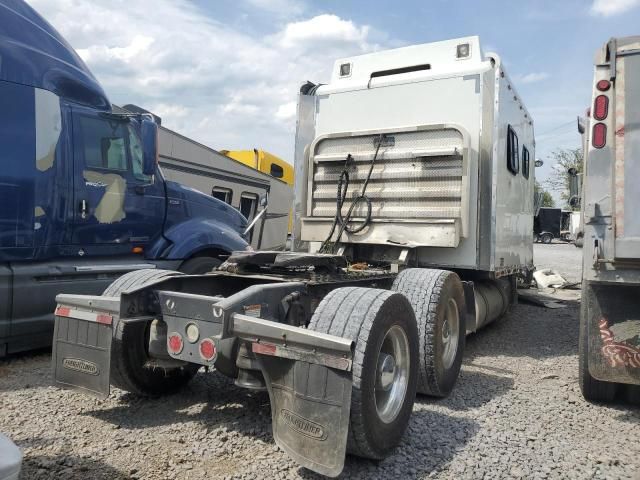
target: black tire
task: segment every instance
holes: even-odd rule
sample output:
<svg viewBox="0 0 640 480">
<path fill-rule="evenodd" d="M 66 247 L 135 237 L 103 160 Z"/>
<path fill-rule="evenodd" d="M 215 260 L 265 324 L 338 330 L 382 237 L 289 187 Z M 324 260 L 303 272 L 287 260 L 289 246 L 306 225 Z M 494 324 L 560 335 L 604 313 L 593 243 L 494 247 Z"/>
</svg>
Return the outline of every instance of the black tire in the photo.
<svg viewBox="0 0 640 480">
<path fill-rule="evenodd" d="M 582 288 L 582 293 L 580 317 L 579 342 L 579 385 L 584 398 L 589 401 L 609 403 L 615 399 L 618 387 L 618 383 L 604 382 L 596 379 L 591 376 L 588 367 L 589 350 L 588 331 L 589 322 L 593 320 L 590 318 L 588 305 L 589 301 L 590 289 L 589 285 L 585 282 Z"/>
<path fill-rule="evenodd" d="M 436 397 L 445 397 L 451 392 L 457 380 L 461 367 L 464 350 L 466 331 L 465 317 L 466 305 L 462 284 L 457 274 L 449 271 L 433 269 L 412 268 L 403 270 L 393 282 L 392 289 L 404 294 L 412 305 L 418 326 L 420 347 L 420 365 L 417 392 Z M 443 357 L 445 350 L 443 335 L 447 306 L 451 300 L 455 302 L 458 312 L 457 344 L 453 362 L 446 366 Z"/>
<path fill-rule="evenodd" d="M 177 391 L 187 384 L 195 375 L 199 369 L 198 365 L 188 364 L 178 367 L 164 367 L 148 365 L 151 359 L 148 355 L 147 350 L 149 331 L 149 323 L 138 323 L 126 324 L 118 321 L 114 335 L 111 351 L 111 360 L 110 383 L 123 390 L 143 396 L 154 396 Z M 155 269 L 148 269 L 130 272 L 117 279 L 103 292 L 103 296 L 119 296 L 122 292 L 157 281 L 167 276 L 181 275 L 177 272 Z"/>
<path fill-rule="evenodd" d="M 545 233 L 541 235 L 541 242 L 544 244 L 549 244 L 551 243 L 553 239 L 553 235 L 549 233 Z"/>
<path fill-rule="evenodd" d="M 179 271 L 186 274 L 193 275 L 205 274 L 210 272 L 219 266 L 222 262 L 218 258 L 210 257 L 206 257 L 194 257 L 187 260 L 180 266 Z"/>
<path fill-rule="evenodd" d="M 346 287 L 333 290 L 324 297 L 314 313 L 308 328 L 315 331 L 353 339 L 355 343 L 352 374 L 353 380 L 347 451 L 351 454 L 370 459 L 383 459 L 398 445 L 405 431 L 411 414 L 416 392 L 418 356 L 417 326 L 411 305 L 403 295 L 391 291 L 357 287 Z M 382 420 L 377 408 L 376 391 L 376 379 L 378 356 L 389 331 L 397 331 L 398 326 L 404 334 L 407 344 L 408 371 L 405 394 L 392 419 L 386 422 Z"/>
</svg>

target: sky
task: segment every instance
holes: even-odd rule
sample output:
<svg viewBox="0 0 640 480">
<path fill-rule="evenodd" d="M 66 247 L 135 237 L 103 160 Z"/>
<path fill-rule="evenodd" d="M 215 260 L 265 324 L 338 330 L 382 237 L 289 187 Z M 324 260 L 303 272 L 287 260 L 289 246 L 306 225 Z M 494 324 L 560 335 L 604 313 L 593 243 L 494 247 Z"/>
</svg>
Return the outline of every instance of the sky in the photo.
<svg viewBox="0 0 640 480">
<path fill-rule="evenodd" d="M 580 147 L 575 117 L 584 113 L 590 102 L 594 52 L 612 36 L 640 35 L 640 0 L 372 0 L 366 1 L 327 0 L 323 2 L 307 0 L 28 0 L 76 49 L 103 86 L 114 104 L 134 103 L 160 116 L 163 125 L 216 149 L 265 149 L 293 163 L 297 91 L 306 80 L 327 83 L 335 59 L 384 49 L 479 34 L 483 51 L 497 52 L 533 118 L 536 135 L 536 157 L 546 162 L 535 174 L 543 181 L 554 166 L 550 156 L 554 149 Z"/>
</svg>

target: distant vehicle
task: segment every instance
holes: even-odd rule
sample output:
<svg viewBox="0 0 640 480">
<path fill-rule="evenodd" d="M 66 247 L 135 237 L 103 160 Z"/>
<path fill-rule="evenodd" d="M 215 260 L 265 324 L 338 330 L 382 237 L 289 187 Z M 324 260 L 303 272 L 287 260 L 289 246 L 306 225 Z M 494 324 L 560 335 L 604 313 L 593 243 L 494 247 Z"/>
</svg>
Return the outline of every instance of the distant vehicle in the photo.
<svg viewBox="0 0 640 480">
<path fill-rule="evenodd" d="M 257 149 L 251 150 L 222 150 L 219 152 L 259 171 L 280 179 L 289 185 L 293 186 L 294 180 L 294 171 L 292 165 L 280 158 L 266 151 Z"/>
<path fill-rule="evenodd" d="M 293 196 L 292 177 L 292 166 L 277 157 L 261 151 L 259 166 L 267 166 L 271 161 L 271 171 L 276 175 L 270 174 L 267 167 L 257 168 L 253 165 L 226 154 L 226 150 L 218 151 L 162 126 L 158 116 L 137 105 L 128 104 L 121 107 L 113 106 L 114 110 L 124 113 L 146 113 L 152 115 L 159 127 L 159 164 L 166 179 L 177 182 L 223 201 L 239 210 L 248 221 L 252 222 L 262 211 L 259 204 L 260 197 L 268 197 L 268 211 L 261 215 L 256 225 L 249 233 L 248 239 L 253 249 L 285 249 L 289 228 L 288 219 Z M 281 170 L 276 169 L 281 164 Z"/>
<path fill-rule="evenodd" d="M 158 164 L 158 127 L 151 115 L 140 113 L 121 113 L 113 109 L 103 90 L 79 56 L 57 32 L 27 4 L 19 0 L 0 0 L 0 99 L 0 143 L 4 146 L 0 175 L 0 355 L 50 345 L 53 328 L 52 311 L 57 293 L 66 292 L 98 294 L 116 278 L 127 271 L 159 267 L 180 270 L 187 273 L 204 273 L 219 264 L 231 251 L 250 249 L 247 219 L 235 208 L 211 196 L 211 188 L 224 179 L 214 176 L 214 168 L 188 167 L 199 175 L 211 170 L 209 190 L 202 192 L 170 180 L 174 173 L 164 174 Z M 203 155 L 193 143 L 160 128 L 160 155 L 168 152 L 184 172 L 188 158 Z M 243 210 L 250 218 L 261 209 L 259 196 L 269 191 L 270 177 L 261 182 L 246 176 L 247 208 Z M 241 193 L 235 201 L 243 202 Z"/>
<path fill-rule="evenodd" d="M 581 196 L 577 181 L 572 182 L 571 195 L 581 201 L 584 235 L 579 351 L 579 379 L 582 392 L 586 399 L 596 401 L 613 401 L 619 393 L 640 400 L 640 213 L 640 190 L 637 186 L 640 169 L 640 36 L 613 38 L 596 53 L 591 113 L 588 122 L 580 122 L 587 138 Z"/>
<path fill-rule="evenodd" d="M 292 165 L 278 157 L 263 150 L 254 149 L 252 150 L 238 150 L 234 151 L 224 150 L 220 150 L 223 154 L 255 169 L 259 171 L 270 175 L 283 181 L 292 188 L 294 183 L 294 170 Z M 290 208 L 287 232 L 291 233 L 293 218 L 292 209 Z"/>
<path fill-rule="evenodd" d="M 552 242 L 554 238 L 560 238 L 561 234 L 562 218 L 562 209 L 558 208 L 541 207 L 534 218 L 533 229 L 534 237 L 534 241 L 547 244 Z"/>
</svg>

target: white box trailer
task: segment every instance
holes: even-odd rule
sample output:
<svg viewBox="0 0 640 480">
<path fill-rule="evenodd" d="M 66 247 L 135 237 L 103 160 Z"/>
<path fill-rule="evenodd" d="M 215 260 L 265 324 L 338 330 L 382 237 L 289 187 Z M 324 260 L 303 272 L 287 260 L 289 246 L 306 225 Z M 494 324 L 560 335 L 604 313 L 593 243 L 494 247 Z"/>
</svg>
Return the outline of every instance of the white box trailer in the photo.
<svg viewBox="0 0 640 480">
<path fill-rule="evenodd" d="M 304 87 L 300 94 L 296 154 L 296 228 L 294 234 L 298 247 L 303 248 L 300 242 L 309 242 L 312 251 L 328 238 L 336 213 L 336 185 L 342 170 L 348 173 L 349 183 L 341 214 L 346 217 L 351 200 L 360 194 L 381 135 L 383 139 L 369 179 L 365 200 L 358 202 L 353 211 L 352 220 L 357 224 L 366 220 L 369 203 L 371 212 L 366 228 L 352 235 L 346 228 L 341 241 L 347 254 L 354 258 L 367 257 L 408 265 L 448 268 L 475 273 L 475 277 L 496 278 L 532 267 L 532 236 L 535 144 L 533 122 L 497 54 L 482 54 L 478 37 L 472 36 L 336 60 L 330 84 Z M 337 241 L 335 228 L 331 241 Z"/>
<path fill-rule="evenodd" d="M 267 211 L 260 216 L 250 234 L 250 244 L 255 249 L 284 250 L 287 241 L 290 209 L 293 196 L 292 186 L 279 179 L 250 167 L 211 148 L 164 127 L 159 127 L 159 163 L 166 178 L 220 199 L 238 209 L 251 224 L 263 211 L 260 205 L 260 199 L 267 198 Z"/>
</svg>

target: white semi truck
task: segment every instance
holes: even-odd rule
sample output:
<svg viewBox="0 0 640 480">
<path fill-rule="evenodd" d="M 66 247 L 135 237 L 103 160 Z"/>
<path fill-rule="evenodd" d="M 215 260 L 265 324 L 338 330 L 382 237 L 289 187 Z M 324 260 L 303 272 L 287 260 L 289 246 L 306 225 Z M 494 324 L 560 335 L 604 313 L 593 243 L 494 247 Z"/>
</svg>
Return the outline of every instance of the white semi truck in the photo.
<svg viewBox="0 0 640 480">
<path fill-rule="evenodd" d="M 515 275 L 532 269 L 532 240 L 535 143 L 532 120 L 497 54 L 483 54 L 478 37 L 467 37 L 337 60 L 329 85 L 304 84 L 299 97 L 296 148 L 294 252 L 236 252 L 217 270 L 205 275 L 185 275 L 169 271 L 141 271 L 122 276 L 100 296 L 59 295 L 53 357 L 56 384 L 106 396 L 112 385 L 139 394 L 158 394 L 184 386 L 202 365 L 233 378 L 238 386 L 269 391 L 275 442 L 304 467 L 332 477 L 342 472 L 346 452 L 371 459 L 384 459 L 399 443 L 409 421 L 416 392 L 443 397 L 453 390 L 461 365 L 466 335 L 501 316 L 516 299 Z"/>
</svg>

